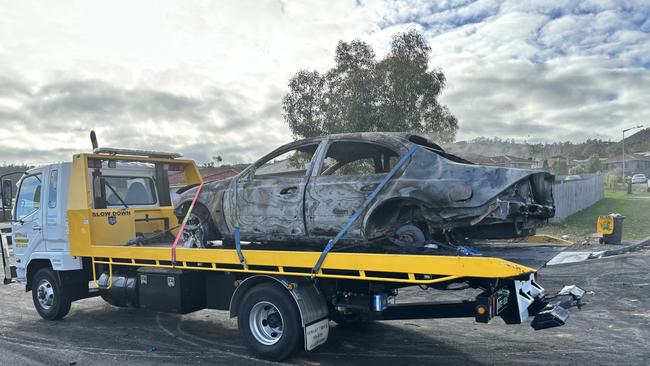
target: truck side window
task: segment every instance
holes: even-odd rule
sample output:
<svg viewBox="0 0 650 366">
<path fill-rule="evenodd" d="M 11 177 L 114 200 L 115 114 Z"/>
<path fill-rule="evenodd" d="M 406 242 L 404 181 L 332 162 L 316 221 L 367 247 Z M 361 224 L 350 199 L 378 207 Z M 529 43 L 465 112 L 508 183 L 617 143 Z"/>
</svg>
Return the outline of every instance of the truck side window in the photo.
<svg viewBox="0 0 650 366">
<path fill-rule="evenodd" d="M 16 200 L 15 218 L 18 220 L 22 219 L 37 211 L 40 207 L 41 197 L 41 174 L 37 174 L 35 175 L 27 176 L 22 182 Z"/>
<path fill-rule="evenodd" d="M 56 208 L 57 202 L 57 196 L 58 174 L 58 170 L 52 170 L 50 174 L 49 182 L 48 199 L 48 208 Z"/>
</svg>

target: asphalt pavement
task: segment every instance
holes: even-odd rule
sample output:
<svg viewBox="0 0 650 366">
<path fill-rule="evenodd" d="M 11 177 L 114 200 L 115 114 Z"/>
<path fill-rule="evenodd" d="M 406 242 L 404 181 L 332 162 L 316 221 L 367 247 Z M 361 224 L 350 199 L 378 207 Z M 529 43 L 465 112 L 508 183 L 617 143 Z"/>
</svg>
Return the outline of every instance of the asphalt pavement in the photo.
<svg viewBox="0 0 650 366">
<path fill-rule="evenodd" d="M 331 324 L 329 342 L 312 353 L 303 352 L 286 362 L 293 364 L 311 365 L 402 364 L 434 364 L 455 365 L 478 364 L 531 364 L 650 365 L 650 250 L 572 264 L 548 267 L 541 270 L 539 281 L 549 292 L 556 292 L 565 284 L 576 284 L 588 291 L 582 309 L 573 308 L 567 326 L 535 331 L 528 324 L 506 325 L 498 318 L 487 325 L 475 323 L 472 319 L 419 320 L 376 322 L 357 329 L 344 329 Z M 235 319 L 230 319 L 227 312 L 205 310 L 182 316 L 111 307 L 99 298 L 88 299 L 74 303 L 70 315 L 58 322 L 43 321 L 33 308 L 30 292 L 25 294 L 22 284 L 0 285 L 0 365 L 146 365 L 223 364 L 236 365 L 269 364 L 254 358 L 238 335 Z M 416 290 L 402 291 L 398 300 L 439 300 L 469 296 L 462 292 L 444 292 Z"/>
</svg>

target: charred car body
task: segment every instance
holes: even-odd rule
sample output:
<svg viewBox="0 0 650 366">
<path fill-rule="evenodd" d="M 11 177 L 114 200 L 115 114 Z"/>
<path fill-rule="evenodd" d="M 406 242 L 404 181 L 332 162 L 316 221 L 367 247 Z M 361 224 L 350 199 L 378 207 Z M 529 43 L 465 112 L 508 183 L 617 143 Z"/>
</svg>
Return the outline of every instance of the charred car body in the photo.
<svg viewBox="0 0 650 366">
<path fill-rule="evenodd" d="M 341 240 L 348 243 L 382 242 L 415 247 L 430 243 L 452 243 L 470 239 L 500 239 L 530 236 L 554 214 L 552 190 L 553 175 L 540 171 L 475 165 L 470 162 L 446 152 L 438 145 L 420 136 L 403 133 L 353 133 L 301 140 L 284 145 L 263 157 L 235 177 L 206 184 L 201 191 L 196 205 L 190 216 L 184 237 L 186 246 L 202 246 L 210 240 L 221 239 L 226 243 L 232 242 L 235 226 L 240 228 L 241 240 L 254 242 L 325 243 L 339 232 L 349 218 L 375 189 L 386 175 L 411 148 L 416 149 Z M 188 187 L 177 200 L 176 215 L 181 219 L 185 216 L 197 187 Z"/>
</svg>

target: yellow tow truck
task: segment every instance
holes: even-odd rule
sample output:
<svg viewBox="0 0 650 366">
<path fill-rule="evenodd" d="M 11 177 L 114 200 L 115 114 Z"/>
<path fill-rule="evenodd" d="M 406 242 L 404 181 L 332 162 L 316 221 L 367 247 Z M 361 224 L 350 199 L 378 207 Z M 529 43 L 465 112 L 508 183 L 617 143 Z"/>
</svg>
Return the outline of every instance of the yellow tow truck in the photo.
<svg viewBox="0 0 650 366">
<path fill-rule="evenodd" d="M 568 287 L 551 299 L 544 296 L 544 289 L 536 282 L 536 271 L 566 246 L 567 242 L 543 237 L 533 237 L 519 243 L 477 243 L 452 255 L 432 255 L 331 252 L 325 257 L 315 251 L 253 249 L 244 243 L 239 251 L 216 244 L 206 249 L 177 246 L 181 222 L 174 214 L 169 185 L 169 174 L 183 174 L 185 185 L 194 186 L 203 183 L 194 161 L 181 159 L 180 155 L 149 151 L 95 148 L 93 152 L 74 155 L 71 162 L 53 164 L 28 170 L 20 180 L 14 207 L 11 233 L 2 234 L 3 258 L 8 264 L 8 248 L 12 245 L 16 277 L 32 295 L 36 310 L 44 319 L 57 320 L 67 315 L 74 301 L 99 295 L 114 306 L 129 306 L 182 314 L 208 308 L 230 311 L 231 317 L 238 317 L 240 332 L 256 355 L 269 360 L 282 360 L 300 348 L 311 351 L 328 339 L 330 319 L 342 325 L 377 320 L 467 317 L 485 324 L 498 315 L 508 323 L 522 323 L 530 316 L 536 316 L 532 324 L 537 329 L 563 324 L 568 315 L 567 308 L 582 296 L 578 288 Z M 455 288 L 459 283 L 481 291 L 476 297 L 455 303 L 397 303 L 398 290 L 410 286 L 430 287 L 441 290 Z M 12 199 L 11 184 L 3 184 L 3 200 Z"/>
</svg>

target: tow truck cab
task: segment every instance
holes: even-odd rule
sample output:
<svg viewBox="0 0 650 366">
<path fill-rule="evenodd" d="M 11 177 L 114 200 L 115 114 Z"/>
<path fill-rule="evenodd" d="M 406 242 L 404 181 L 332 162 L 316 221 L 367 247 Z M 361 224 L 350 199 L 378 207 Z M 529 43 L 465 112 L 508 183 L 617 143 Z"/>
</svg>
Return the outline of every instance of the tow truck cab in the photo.
<svg viewBox="0 0 650 366">
<path fill-rule="evenodd" d="M 37 270 L 45 266 L 49 266 L 55 270 L 78 270 L 82 268 L 81 258 L 70 256 L 70 249 L 67 226 L 67 190 L 58 188 L 69 184 L 71 163 L 59 163 L 32 169 L 26 172 L 18 183 L 18 189 L 13 214 L 12 230 L 14 249 L 14 257 L 18 281 L 25 282 L 29 280 L 28 269 Z M 27 291 L 31 289 L 31 283 L 27 282 Z"/>
<path fill-rule="evenodd" d="M 82 257 L 71 254 L 68 221 L 68 213 L 69 187 L 76 185 L 71 181 L 72 163 L 59 163 L 31 169 L 19 180 L 15 207 L 13 213 L 14 220 L 12 226 L 17 279 L 27 283 L 27 290 L 31 289 L 30 274 L 47 264 L 56 271 L 83 270 Z M 96 165 L 88 168 L 86 180 L 91 189 L 85 193 L 93 195 L 87 201 L 92 203 L 92 217 L 97 218 L 103 217 L 108 225 L 117 226 L 103 239 L 101 229 L 93 232 L 96 242 L 109 244 L 119 242 L 125 243 L 134 237 L 136 232 L 153 232 L 164 229 L 172 218 L 167 215 L 164 220 L 116 220 L 117 215 L 130 215 L 146 217 L 150 213 L 158 211 L 163 206 L 172 206 L 167 181 L 156 180 L 156 171 L 155 164 L 132 162 L 113 162 L 89 159 L 88 163 Z"/>
</svg>

